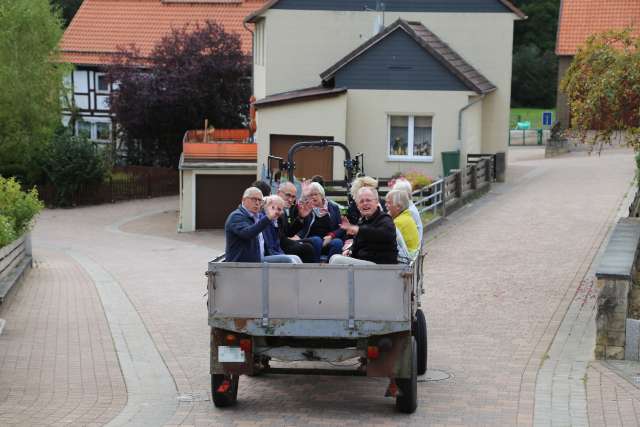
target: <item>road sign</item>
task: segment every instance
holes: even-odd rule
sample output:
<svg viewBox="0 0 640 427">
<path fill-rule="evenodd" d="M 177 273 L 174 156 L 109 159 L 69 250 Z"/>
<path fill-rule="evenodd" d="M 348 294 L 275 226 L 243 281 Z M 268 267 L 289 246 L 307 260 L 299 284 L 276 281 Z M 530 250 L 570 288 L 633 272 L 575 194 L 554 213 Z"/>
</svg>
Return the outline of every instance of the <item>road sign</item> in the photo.
<svg viewBox="0 0 640 427">
<path fill-rule="evenodd" d="M 546 111 L 542 113 L 542 116 L 543 126 L 552 126 L 553 114 L 554 113 L 550 111 Z"/>
</svg>

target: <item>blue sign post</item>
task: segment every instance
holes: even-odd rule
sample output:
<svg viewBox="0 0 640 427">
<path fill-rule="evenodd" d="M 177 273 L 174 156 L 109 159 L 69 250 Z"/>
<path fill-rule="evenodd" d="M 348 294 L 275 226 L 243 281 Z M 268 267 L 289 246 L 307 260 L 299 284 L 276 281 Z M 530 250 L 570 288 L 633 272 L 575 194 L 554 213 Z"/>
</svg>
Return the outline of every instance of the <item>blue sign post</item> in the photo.
<svg viewBox="0 0 640 427">
<path fill-rule="evenodd" d="M 553 116 L 553 112 L 549 111 L 546 111 L 542 113 L 542 118 L 543 126 L 547 126 L 551 127 L 552 125 Z"/>
</svg>

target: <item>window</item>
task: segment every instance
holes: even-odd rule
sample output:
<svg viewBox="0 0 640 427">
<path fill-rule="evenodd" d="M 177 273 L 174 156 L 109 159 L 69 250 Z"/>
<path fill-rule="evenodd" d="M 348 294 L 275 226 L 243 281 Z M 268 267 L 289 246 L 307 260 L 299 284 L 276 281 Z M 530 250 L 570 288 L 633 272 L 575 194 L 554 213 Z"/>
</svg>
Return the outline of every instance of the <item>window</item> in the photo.
<svg viewBox="0 0 640 427">
<path fill-rule="evenodd" d="M 81 120 L 76 122 L 76 135 L 82 137 L 84 137 L 88 139 L 91 139 L 91 123 L 84 121 Z"/>
<path fill-rule="evenodd" d="M 96 130 L 96 140 L 109 141 L 111 138 L 111 127 L 109 123 L 103 122 L 97 122 L 96 124 L 95 122 Z"/>
<path fill-rule="evenodd" d="M 106 74 L 100 73 L 96 73 L 97 92 L 105 93 L 109 93 L 109 85 Z"/>
<path fill-rule="evenodd" d="M 432 160 L 433 153 L 432 140 L 432 124 L 433 118 L 429 116 L 393 115 L 389 117 L 389 159 L 394 160 Z"/>
</svg>

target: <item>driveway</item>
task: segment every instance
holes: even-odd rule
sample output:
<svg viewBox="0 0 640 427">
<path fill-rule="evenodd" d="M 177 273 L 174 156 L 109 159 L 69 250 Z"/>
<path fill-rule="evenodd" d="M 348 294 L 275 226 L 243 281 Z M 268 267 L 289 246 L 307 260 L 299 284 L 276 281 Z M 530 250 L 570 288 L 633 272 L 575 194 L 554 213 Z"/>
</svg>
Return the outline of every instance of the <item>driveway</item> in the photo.
<svg viewBox="0 0 640 427">
<path fill-rule="evenodd" d="M 610 150 L 595 158 L 582 153 L 546 160 L 538 148 L 511 149 L 507 183 L 494 185 L 489 194 L 449 217 L 442 226 L 428 234 L 426 313 L 429 326 L 429 377 L 419 383 L 419 410 L 411 416 L 395 414 L 392 400 L 383 397 L 386 381 L 379 379 L 288 376 L 242 377 L 237 408 L 218 410 L 211 405 L 208 351 L 209 339 L 204 292 L 206 263 L 224 248 L 221 232 L 179 234 L 174 233 L 177 198 L 164 198 L 66 210 L 46 210 L 40 217 L 33 235 L 36 266 L 0 314 L 8 323 L 0 339 L 0 424 L 42 424 L 253 425 L 483 425 L 533 425 L 537 373 L 573 298 L 610 226 L 634 175 L 633 153 L 627 150 Z M 602 385 L 607 377 L 606 367 L 597 366 Z"/>
</svg>

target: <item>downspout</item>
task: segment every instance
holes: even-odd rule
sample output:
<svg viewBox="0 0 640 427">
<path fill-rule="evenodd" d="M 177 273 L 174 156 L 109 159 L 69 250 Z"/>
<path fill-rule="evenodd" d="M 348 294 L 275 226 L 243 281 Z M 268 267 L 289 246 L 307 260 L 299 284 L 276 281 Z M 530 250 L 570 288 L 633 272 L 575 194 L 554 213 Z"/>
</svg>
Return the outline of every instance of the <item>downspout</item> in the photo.
<svg viewBox="0 0 640 427">
<path fill-rule="evenodd" d="M 462 143 L 462 116 L 463 112 L 472 106 L 480 102 L 485 98 L 486 94 L 480 94 L 482 95 L 478 98 L 470 102 L 465 106 L 460 109 L 458 115 L 458 141 Z"/>
</svg>

